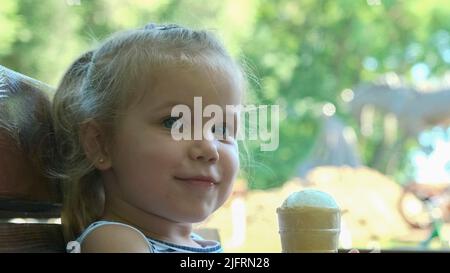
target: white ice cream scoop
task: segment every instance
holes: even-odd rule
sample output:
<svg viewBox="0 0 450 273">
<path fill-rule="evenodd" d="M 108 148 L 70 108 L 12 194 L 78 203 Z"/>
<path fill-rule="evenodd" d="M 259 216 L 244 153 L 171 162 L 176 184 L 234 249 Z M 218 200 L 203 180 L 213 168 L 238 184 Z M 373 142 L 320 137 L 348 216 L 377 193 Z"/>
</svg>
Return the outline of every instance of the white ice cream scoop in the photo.
<svg viewBox="0 0 450 273">
<path fill-rule="evenodd" d="M 281 208 L 291 208 L 308 207 L 331 208 L 340 208 L 332 196 L 327 193 L 317 190 L 311 189 L 307 189 L 301 191 L 295 192 L 289 195 L 283 203 Z"/>
<path fill-rule="evenodd" d="M 282 248 L 282 252 L 293 253 L 315 252 L 326 253 L 336 253 L 338 250 L 338 242 L 340 231 L 340 210 L 336 202 L 330 194 L 317 190 L 308 189 L 292 193 L 277 210 L 280 237 Z"/>
</svg>

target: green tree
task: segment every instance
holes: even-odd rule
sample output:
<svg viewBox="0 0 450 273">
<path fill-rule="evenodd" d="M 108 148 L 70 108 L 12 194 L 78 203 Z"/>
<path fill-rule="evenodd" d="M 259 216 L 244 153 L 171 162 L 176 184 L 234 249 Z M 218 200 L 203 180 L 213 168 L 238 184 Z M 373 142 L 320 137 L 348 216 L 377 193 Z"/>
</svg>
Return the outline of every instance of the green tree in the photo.
<svg viewBox="0 0 450 273">
<path fill-rule="evenodd" d="M 342 90 L 353 87 L 360 82 L 372 81 L 385 72 L 395 72 L 412 82 L 411 68 L 418 63 L 427 64 L 432 75 L 438 77 L 448 71 L 450 57 L 450 7 L 445 0 L 412 1 L 379 0 L 362 1 L 348 0 L 227 0 L 223 1 L 177 0 L 144 1 L 140 0 L 82 0 L 78 1 L 54 0 L 41 1 L 29 0 L 3 0 L 0 9 L 0 63 L 15 70 L 55 86 L 66 69 L 77 56 L 93 47 L 97 41 L 115 31 L 132 27 L 141 27 L 149 22 L 170 22 L 216 30 L 234 56 L 240 60 L 249 72 L 250 81 L 249 102 L 253 104 L 281 105 L 280 147 L 274 152 L 261 152 L 259 142 L 248 142 L 253 159 L 248 165 L 250 171 L 245 173 L 252 188 L 267 188 L 279 186 L 296 173 L 296 168 L 307 156 L 316 139 L 323 105 L 331 102 L 336 108 L 336 113 L 350 125 L 358 128 L 341 97 Z M 386 149 L 381 131 L 382 123 L 377 121 L 374 133 L 369 139 L 360 134 L 360 149 L 364 162 L 383 171 L 387 163 L 379 164 L 375 161 L 378 149 Z M 397 174 L 406 168 L 406 150 L 415 143 L 409 140 L 399 146 Z"/>
<path fill-rule="evenodd" d="M 337 114 L 342 117 L 350 124 L 355 125 L 340 98 L 341 91 L 346 88 L 351 88 L 360 82 L 373 80 L 381 74 L 392 71 L 409 78 L 411 67 L 418 62 L 424 62 L 430 67 L 433 74 L 438 76 L 448 69 L 448 32 L 450 21 L 446 20 L 450 12 L 448 5 L 444 5 L 443 1 L 380 1 L 380 5 L 369 5 L 372 1 L 349 1 L 308 0 L 298 1 L 277 0 L 264 2 L 259 7 L 252 40 L 245 43 L 244 52 L 258 70 L 258 75 L 261 80 L 260 86 L 254 86 L 257 100 L 263 104 L 280 104 L 284 110 L 283 119 L 280 129 L 280 148 L 271 155 L 258 152 L 257 147 L 253 148 L 254 157 L 270 169 L 262 167 L 254 173 L 253 187 L 264 188 L 280 185 L 289 177 L 295 174 L 299 161 L 305 158 L 317 134 L 320 109 L 324 102 L 332 102 L 337 108 Z M 363 139 L 361 146 L 365 163 L 370 165 L 380 142 L 380 138 L 365 139 L 358 135 Z M 404 167 L 407 145 L 403 145 L 399 151 L 401 164 L 400 169 Z M 379 123 L 376 131 L 381 131 Z"/>
</svg>

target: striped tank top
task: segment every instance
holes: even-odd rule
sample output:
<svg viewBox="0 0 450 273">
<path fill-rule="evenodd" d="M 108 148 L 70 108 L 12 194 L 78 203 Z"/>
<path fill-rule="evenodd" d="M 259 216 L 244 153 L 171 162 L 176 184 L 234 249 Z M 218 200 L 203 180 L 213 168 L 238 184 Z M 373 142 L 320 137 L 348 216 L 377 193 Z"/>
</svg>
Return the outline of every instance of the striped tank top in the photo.
<svg viewBox="0 0 450 273">
<path fill-rule="evenodd" d="M 67 245 L 66 252 L 73 253 L 79 253 L 81 244 L 87 235 L 95 229 L 101 226 L 111 224 L 117 225 L 126 226 L 133 229 L 139 233 L 145 238 L 146 238 L 149 246 L 149 251 L 152 253 L 219 253 L 224 252 L 219 242 L 210 240 L 206 240 L 193 232 L 190 237 L 202 247 L 195 247 L 179 245 L 148 237 L 144 235 L 141 231 L 129 225 L 122 223 L 118 222 L 106 221 L 103 220 L 94 222 L 86 228 L 78 238 L 74 241 L 70 241 Z"/>
</svg>

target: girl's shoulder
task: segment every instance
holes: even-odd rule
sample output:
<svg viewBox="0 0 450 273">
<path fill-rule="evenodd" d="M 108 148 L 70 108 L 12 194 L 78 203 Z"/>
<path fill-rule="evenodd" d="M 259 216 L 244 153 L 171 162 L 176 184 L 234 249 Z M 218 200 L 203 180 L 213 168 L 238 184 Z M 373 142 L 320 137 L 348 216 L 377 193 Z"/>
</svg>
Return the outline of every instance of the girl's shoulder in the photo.
<svg viewBox="0 0 450 273">
<path fill-rule="evenodd" d="M 202 247 L 192 247 L 175 244 L 147 237 L 140 231 L 134 227 L 123 223 L 107 221 L 102 220 L 93 223 L 83 231 L 83 233 L 74 241 L 69 242 L 67 246 L 67 251 L 72 253 L 87 252 L 99 252 L 103 253 L 112 252 L 134 252 L 157 253 L 175 253 L 179 252 L 208 253 L 224 252 L 219 242 L 205 239 L 197 234 L 192 233 L 190 237 Z"/>
<path fill-rule="evenodd" d="M 77 239 L 76 242 L 80 244 L 80 248 L 81 252 L 100 252 L 104 253 L 113 252 L 113 253 L 122 252 L 132 253 L 134 252 L 147 253 L 151 252 L 151 247 L 148 241 L 142 232 L 131 226 L 122 223 L 105 221 L 99 221 L 93 223 L 87 228 L 83 232 Z"/>
</svg>

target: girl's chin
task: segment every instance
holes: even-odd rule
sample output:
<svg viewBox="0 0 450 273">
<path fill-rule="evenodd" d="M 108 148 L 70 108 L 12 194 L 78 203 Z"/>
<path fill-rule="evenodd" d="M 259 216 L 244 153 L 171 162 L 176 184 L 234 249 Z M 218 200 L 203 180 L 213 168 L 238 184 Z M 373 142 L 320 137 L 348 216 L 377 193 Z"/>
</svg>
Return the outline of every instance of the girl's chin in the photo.
<svg viewBox="0 0 450 273">
<path fill-rule="evenodd" d="M 198 213 L 187 213 L 183 214 L 184 216 L 185 217 L 180 217 L 180 222 L 187 223 L 191 223 L 193 224 L 202 222 L 206 220 L 212 213 L 213 212 L 208 212 L 200 213 L 196 212 Z"/>
<path fill-rule="evenodd" d="M 186 219 L 187 221 L 185 222 L 194 223 L 192 224 L 196 223 L 199 223 L 204 221 L 212 214 L 207 214 L 203 215 L 194 215 L 188 219 Z"/>
</svg>

